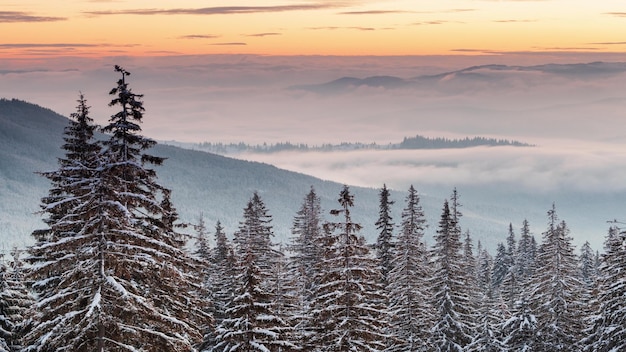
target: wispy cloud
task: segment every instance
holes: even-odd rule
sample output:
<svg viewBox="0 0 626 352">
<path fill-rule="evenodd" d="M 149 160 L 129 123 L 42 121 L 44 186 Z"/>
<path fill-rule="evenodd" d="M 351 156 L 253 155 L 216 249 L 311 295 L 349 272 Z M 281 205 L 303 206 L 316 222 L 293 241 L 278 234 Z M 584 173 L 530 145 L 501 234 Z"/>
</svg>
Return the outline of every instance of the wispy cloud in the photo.
<svg viewBox="0 0 626 352">
<path fill-rule="evenodd" d="M 382 15 L 390 14 L 411 13 L 415 13 L 414 11 L 398 10 L 365 10 L 363 11 L 350 11 L 340 12 L 337 14 L 346 15 Z"/>
<path fill-rule="evenodd" d="M 373 31 L 377 30 L 376 28 L 372 27 L 363 27 L 353 26 L 349 27 L 333 26 L 326 26 L 322 27 L 309 27 L 306 29 L 315 30 L 350 30 L 369 31 Z M 392 29 L 390 28 L 382 28 L 385 29 Z"/>
<path fill-rule="evenodd" d="M 587 44 L 594 45 L 626 45 L 626 41 L 621 41 L 623 42 L 599 42 L 589 43 Z"/>
<path fill-rule="evenodd" d="M 410 24 L 413 25 L 418 26 L 425 25 L 438 25 L 448 23 L 452 22 L 451 21 L 439 20 L 432 20 L 434 21 L 430 21 L 414 22 Z M 454 22 L 457 23 L 462 23 L 460 22 Z"/>
<path fill-rule="evenodd" d="M 102 16 L 105 15 L 217 15 L 242 14 L 280 12 L 297 11 L 318 10 L 343 7 L 341 4 L 329 3 L 313 3 L 311 4 L 288 5 L 266 6 L 229 6 L 215 7 L 193 8 L 163 9 L 137 9 L 121 10 L 99 11 L 90 11 L 84 12 L 85 14 Z"/>
<path fill-rule="evenodd" d="M 135 47 L 140 45 L 138 44 L 130 44 L 118 45 L 103 43 L 39 43 L 0 43 L 0 49 L 14 49 L 37 48 L 80 48 L 103 47 Z"/>
<path fill-rule="evenodd" d="M 45 22 L 64 21 L 68 19 L 64 17 L 37 16 L 27 12 L 9 11 L 0 11 L 0 23 L 25 22 Z"/>
<path fill-rule="evenodd" d="M 190 34 L 192 35 L 187 35 L 179 36 L 178 39 L 215 39 L 221 37 L 218 35 L 213 35 L 195 34 Z"/>
<path fill-rule="evenodd" d="M 244 46 L 248 44 L 244 42 L 223 42 L 221 43 L 213 43 L 209 45 L 220 46 Z"/>
<path fill-rule="evenodd" d="M 244 36 L 251 37 L 260 37 L 273 36 L 277 36 L 282 35 L 282 33 L 274 32 L 264 32 L 266 33 L 261 33 L 247 34 Z"/>
<path fill-rule="evenodd" d="M 495 20 L 492 22 L 501 23 L 524 23 L 537 22 L 537 20 L 531 20 L 525 19 L 527 20 L 521 19 L 508 19 L 506 20 Z"/>
<path fill-rule="evenodd" d="M 614 16 L 619 17 L 626 17 L 626 12 L 607 12 L 609 13 L 605 13 L 605 14 Z"/>
</svg>

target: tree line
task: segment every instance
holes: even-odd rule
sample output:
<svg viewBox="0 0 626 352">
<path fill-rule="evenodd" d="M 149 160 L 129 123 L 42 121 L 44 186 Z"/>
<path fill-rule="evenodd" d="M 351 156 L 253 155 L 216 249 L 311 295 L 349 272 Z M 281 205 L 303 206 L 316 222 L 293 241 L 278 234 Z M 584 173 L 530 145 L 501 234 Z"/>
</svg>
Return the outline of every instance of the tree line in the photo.
<svg viewBox="0 0 626 352">
<path fill-rule="evenodd" d="M 344 142 L 337 144 L 331 144 L 327 143 L 320 145 L 309 146 L 308 144 L 301 143 L 281 142 L 272 144 L 262 143 L 264 144 L 251 145 L 243 142 L 235 143 L 219 143 L 204 142 L 193 145 L 193 148 L 219 154 L 227 154 L 248 152 L 259 153 L 274 153 L 288 151 L 297 151 L 301 152 L 312 151 L 321 151 L 326 152 L 352 150 L 400 150 L 423 149 L 466 148 L 481 146 L 504 146 L 529 147 L 533 145 L 513 140 L 479 137 L 467 137 L 460 139 L 452 139 L 440 137 L 433 138 L 417 135 L 414 137 L 404 137 L 403 141 L 399 143 L 391 143 L 387 145 L 380 145 L 376 143 Z"/>
<path fill-rule="evenodd" d="M 351 220 L 355 199 L 347 185 L 339 191 L 337 207 L 327 212 L 331 220 L 326 220 L 314 187 L 308 191 L 294 217 L 290 243 L 275 244 L 271 214 L 256 191 L 247 202 L 237 231 L 228 237 L 219 221 L 210 232 L 201 216 L 195 225 L 180 223 L 168 189 L 159 184 L 150 166 L 165 161 L 146 152 L 156 142 L 139 134 L 144 110 L 141 96 L 128 87 L 129 72 L 116 65 L 115 70 L 121 76 L 113 90 L 110 105 L 119 109 L 102 129 L 110 138 L 100 142 L 93 138 L 98 128 L 89 116 L 89 108 L 82 94 L 64 134 L 63 155 L 57 170 L 41 173 L 52 185 L 40 204 L 46 227 L 33 233 L 36 242 L 22 257 L 17 249 L 0 269 L 0 351 L 391 351 L 618 351 L 626 349 L 625 279 L 626 233 L 615 226 L 609 228 L 603 253 L 594 252 L 587 242 L 576 254 L 567 224 L 558 218 L 555 206 L 548 210 L 545 230 L 537 241 L 525 219 L 518 235 L 512 225 L 493 257 L 479 242 L 475 249 L 471 234 L 461 226 L 462 206 L 456 188 L 443 204 L 432 247 L 424 242 L 426 222 L 418 191 L 411 185 L 406 195 L 398 223 L 389 215 L 395 203 L 385 185 L 379 192 L 379 217 L 373 222 L 378 232 L 377 242 L 369 244 L 360 233 L 362 225 Z"/>
</svg>

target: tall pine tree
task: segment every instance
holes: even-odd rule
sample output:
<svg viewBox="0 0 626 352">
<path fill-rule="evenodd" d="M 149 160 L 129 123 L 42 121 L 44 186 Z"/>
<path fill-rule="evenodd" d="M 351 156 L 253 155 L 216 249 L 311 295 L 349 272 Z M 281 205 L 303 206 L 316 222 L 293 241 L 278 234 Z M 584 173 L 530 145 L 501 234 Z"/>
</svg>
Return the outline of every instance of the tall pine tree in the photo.
<svg viewBox="0 0 626 352">
<path fill-rule="evenodd" d="M 325 235 L 321 241 L 324 246 L 323 259 L 319 264 L 314 287 L 314 296 L 309 315 L 309 324 L 311 332 L 305 350 L 342 352 L 355 351 L 381 351 L 385 349 L 386 337 L 385 333 L 388 327 L 387 304 L 385 293 L 380 281 L 381 276 L 376 259 L 372 257 L 366 244 L 357 234 L 361 228 L 360 224 L 353 222 L 350 211 L 354 204 L 354 199 L 347 186 L 343 187 L 338 200 L 341 208 L 330 212 L 334 216 L 342 216 L 341 221 L 324 223 Z"/>
<path fill-rule="evenodd" d="M 435 239 L 435 245 L 432 251 L 432 257 L 435 272 L 431 280 L 430 286 L 433 291 L 432 303 L 435 310 L 434 325 L 431 331 L 431 337 L 429 343 L 429 350 L 440 352 L 460 352 L 472 342 L 471 327 L 468 323 L 471 315 L 470 297 L 465 285 L 466 281 L 466 272 L 463 266 L 462 244 L 460 240 L 460 228 L 456 222 L 458 215 L 452 214 L 446 199 Z"/>
<path fill-rule="evenodd" d="M 30 251 L 33 270 L 34 287 L 38 292 L 38 322 L 27 336 L 30 345 L 26 350 L 83 350 L 100 351 L 116 349 L 142 349 L 146 351 L 189 351 L 202 337 L 196 326 L 206 317 L 192 294 L 199 288 L 184 248 L 185 238 L 173 229 L 177 214 L 170 201 L 170 191 L 156 183 L 156 172 L 143 166 L 145 162 L 160 163 L 164 159 L 145 154 L 144 151 L 157 143 L 139 134 L 143 110 L 141 95 L 134 94 L 128 87 L 126 70 L 116 66 L 115 70 L 122 75 L 111 93 L 114 97 L 110 105 L 119 107 L 120 111 L 113 115 L 103 131 L 110 133 L 110 139 L 105 142 L 103 150 L 92 139 L 86 104 L 81 100 L 75 119 L 79 122 L 66 129 L 66 157 L 60 161 L 60 169 L 55 173 L 44 175 L 53 181 L 51 195 L 62 200 L 49 203 L 50 197 L 43 199 L 43 210 L 50 215 L 46 221 L 50 230 L 34 232 L 37 243 Z"/>
<path fill-rule="evenodd" d="M 388 351 L 407 351 L 411 352 L 428 350 L 426 349 L 432 318 L 427 281 L 431 274 L 429 270 L 427 250 L 423 238 L 426 225 L 425 217 L 417 192 L 411 184 L 406 199 L 406 206 L 402 212 L 401 227 L 395 245 L 394 255 L 391 263 L 392 268 L 389 274 L 389 308 L 391 316 L 391 333 L 396 340 Z"/>
</svg>

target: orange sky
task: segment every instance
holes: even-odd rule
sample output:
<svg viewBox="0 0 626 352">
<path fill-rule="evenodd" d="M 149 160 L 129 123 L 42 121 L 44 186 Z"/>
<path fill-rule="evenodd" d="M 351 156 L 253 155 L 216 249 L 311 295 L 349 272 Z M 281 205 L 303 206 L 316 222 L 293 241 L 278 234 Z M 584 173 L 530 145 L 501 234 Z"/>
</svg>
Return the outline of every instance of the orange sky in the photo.
<svg viewBox="0 0 626 352">
<path fill-rule="evenodd" d="M 489 52 L 532 51 L 561 51 L 626 52 L 626 3 L 622 0 L 449 0 L 427 1 L 405 0 L 301 0 L 225 0 L 213 1 L 187 0 L 170 1 L 158 0 L 63 0 L 59 1 L 37 0 L 10 0 L 0 11 L 0 58 L 23 57 L 141 55 L 240 53 L 268 55 L 390 55 L 475 54 Z"/>
</svg>

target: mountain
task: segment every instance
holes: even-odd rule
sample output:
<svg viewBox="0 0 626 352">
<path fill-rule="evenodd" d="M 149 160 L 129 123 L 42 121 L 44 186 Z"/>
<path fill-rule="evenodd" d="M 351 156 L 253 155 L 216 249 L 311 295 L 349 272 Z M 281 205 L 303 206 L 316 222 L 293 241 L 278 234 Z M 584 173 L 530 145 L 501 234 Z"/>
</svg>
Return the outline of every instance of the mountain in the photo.
<svg viewBox="0 0 626 352">
<path fill-rule="evenodd" d="M 466 82 L 474 84 L 499 82 L 507 79 L 503 74 L 510 73 L 540 73 L 576 79 L 585 79 L 601 77 L 609 77 L 616 74 L 626 72 L 626 62 L 593 62 L 589 63 L 563 64 L 551 64 L 527 66 L 509 65 L 498 65 L 492 64 L 467 67 L 462 69 L 429 75 L 424 75 L 408 78 L 403 78 L 391 76 L 375 76 L 363 78 L 345 77 L 321 84 L 305 84 L 292 86 L 288 89 L 311 91 L 320 94 L 335 94 L 353 90 L 362 87 L 369 87 L 389 89 L 404 88 L 425 88 L 434 89 L 433 84 L 444 84 L 449 88 L 454 88 L 455 83 Z"/>
<path fill-rule="evenodd" d="M 172 190 L 173 201 L 184 222 L 195 222 L 201 213 L 210 230 L 218 219 L 224 224 L 227 234 L 232 235 L 242 217 L 243 210 L 254 191 L 258 191 L 274 219 L 273 223 L 278 241 L 288 241 L 292 220 L 312 185 L 321 198 L 325 214 L 337 207 L 337 196 L 343 185 L 298 173 L 283 170 L 267 164 L 238 160 L 205 152 L 189 150 L 167 145 L 157 145 L 150 153 L 168 158 L 162 166 L 156 167 L 160 182 Z M 62 155 L 60 147 L 67 119 L 50 110 L 27 102 L 0 99 L 0 238 L 1 250 L 8 250 L 12 245 L 23 246 L 32 243 L 31 231 L 44 225 L 38 212 L 41 197 L 47 194 L 49 182 L 35 172 L 57 169 L 57 157 Z M 548 193 L 538 196 L 494 185 L 479 186 L 459 189 L 463 215 L 462 226 L 487 248 L 494 249 L 497 242 L 504 240 L 509 222 L 517 228 L 523 219 L 529 219 L 532 229 L 538 240 L 545 227 L 546 212 L 555 200 L 559 214 L 569 224 L 578 243 L 588 240 L 599 250 L 608 226 L 605 221 L 621 217 L 621 206 L 625 193 L 602 194 L 574 192 Z M 364 226 L 362 233 L 371 243 L 378 235 L 374 224 L 378 217 L 378 189 L 351 187 L 355 197 L 354 219 Z M 429 225 L 427 232 L 429 238 L 436 230 L 444 198 L 450 195 L 452 187 L 446 186 L 421 185 L 417 179 L 415 185 L 420 194 Z M 391 195 L 396 204 L 392 208 L 395 223 L 400 223 L 400 214 L 407 190 L 395 190 Z"/>
</svg>

